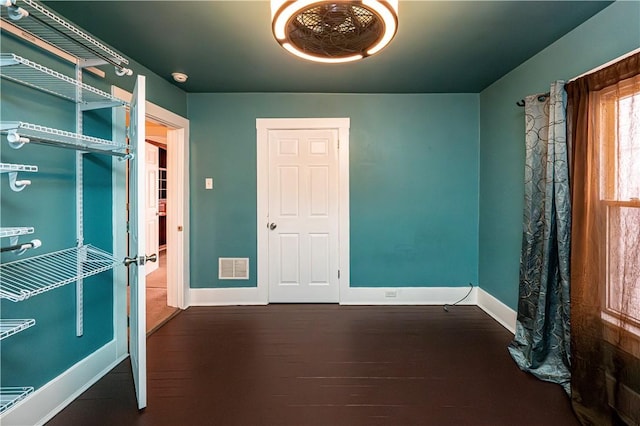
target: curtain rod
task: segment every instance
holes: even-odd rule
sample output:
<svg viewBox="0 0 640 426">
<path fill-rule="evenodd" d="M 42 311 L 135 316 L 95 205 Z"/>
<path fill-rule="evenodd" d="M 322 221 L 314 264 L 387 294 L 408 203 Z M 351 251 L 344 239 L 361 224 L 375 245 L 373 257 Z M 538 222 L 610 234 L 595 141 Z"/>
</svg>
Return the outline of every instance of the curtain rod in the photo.
<svg viewBox="0 0 640 426">
<path fill-rule="evenodd" d="M 539 94 L 537 99 L 538 99 L 539 102 L 543 102 L 550 94 L 550 92 L 547 92 L 543 94 Z M 516 104 L 519 107 L 524 107 L 525 105 L 525 100 L 523 99 L 520 100 L 516 102 Z"/>
</svg>

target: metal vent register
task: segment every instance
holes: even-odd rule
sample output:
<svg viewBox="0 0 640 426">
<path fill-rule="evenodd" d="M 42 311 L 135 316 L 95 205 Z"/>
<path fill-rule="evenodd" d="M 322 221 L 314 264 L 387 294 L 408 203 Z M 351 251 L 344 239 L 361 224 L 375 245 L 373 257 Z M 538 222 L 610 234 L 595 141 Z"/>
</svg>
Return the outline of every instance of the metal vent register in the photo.
<svg viewBox="0 0 640 426">
<path fill-rule="evenodd" d="M 249 258 L 219 258 L 219 264 L 218 266 L 219 274 L 218 278 L 222 280 L 249 280 Z"/>
</svg>

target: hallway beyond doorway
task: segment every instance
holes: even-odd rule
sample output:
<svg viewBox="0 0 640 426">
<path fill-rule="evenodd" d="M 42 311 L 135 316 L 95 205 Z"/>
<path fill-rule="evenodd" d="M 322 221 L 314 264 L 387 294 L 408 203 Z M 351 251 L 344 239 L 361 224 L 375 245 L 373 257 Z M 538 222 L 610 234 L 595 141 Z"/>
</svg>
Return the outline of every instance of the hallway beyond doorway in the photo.
<svg viewBox="0 0 640 426">
<path fill-rule="evenodd" d="M 147 275 L 147 281 L 146 296 L 147 308 L 146 329 L 147 335 L 151 334 L 179 312 L 178 308 L 167 306 L 167 254 L 166 250 L 161 250 L 158 258 L 159 268 Z"/>
</svg>

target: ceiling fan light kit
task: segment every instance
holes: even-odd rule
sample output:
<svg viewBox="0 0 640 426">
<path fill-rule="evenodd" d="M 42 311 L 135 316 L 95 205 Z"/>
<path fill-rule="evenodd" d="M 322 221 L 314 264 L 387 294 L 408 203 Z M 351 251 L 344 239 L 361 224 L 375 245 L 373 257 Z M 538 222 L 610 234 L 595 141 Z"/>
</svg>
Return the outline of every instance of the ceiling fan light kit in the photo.
<svg viewBox="0 0 640 426">
<path fill-rule="evenodd" d="M 281 46 L 291 53 L 306 60 L 328 63 L 341 63 L 359 60 L 375 54 L 387 46 L 396 34 L 398 25 L 398 0 L 385 1 L 371 0 L 352 1 L 282 0 L 271 0 L 272 30 L 275 38 Z"/>
</svg>

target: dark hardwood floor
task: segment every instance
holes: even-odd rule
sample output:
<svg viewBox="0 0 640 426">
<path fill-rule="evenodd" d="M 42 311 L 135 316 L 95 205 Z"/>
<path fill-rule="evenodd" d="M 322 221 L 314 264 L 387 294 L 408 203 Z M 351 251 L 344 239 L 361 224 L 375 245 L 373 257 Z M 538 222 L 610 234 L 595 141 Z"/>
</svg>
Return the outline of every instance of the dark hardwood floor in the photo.
<svg viewBox="0 0 640 426">
<path fill-rule="evenodd" d="M 148 338 L 148 406 L 142 413 L 137 410 L 128 360 L 121 364 L 50 421 L 47 425 L 248 425 L 346 425 L 511 425 L 526 426 L 578 425 L 568 398 L 560 386 L 540 381 L 519 370 L 508 354 L 507 346 L 513 336 L 477 307 L 455 306 L 448 312 L 437 306 L 396 306 L 271 305 L 255 307 L 193 307 L 179 314 Z"/>
</svg>

